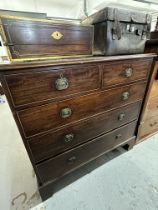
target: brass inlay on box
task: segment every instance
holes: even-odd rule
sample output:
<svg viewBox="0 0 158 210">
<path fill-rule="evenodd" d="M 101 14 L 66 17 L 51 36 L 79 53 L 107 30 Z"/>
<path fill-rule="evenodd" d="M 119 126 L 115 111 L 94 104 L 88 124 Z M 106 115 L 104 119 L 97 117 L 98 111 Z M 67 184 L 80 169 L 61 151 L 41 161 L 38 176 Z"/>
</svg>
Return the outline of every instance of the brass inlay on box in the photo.
<svg viewBox="0 0 158 210">
<path fill-rule="evenodd" d="M 58 31 L 54 31 L 56 32 L 53 32 L 51 36 L 55 39 L 58 40 L 60 40 L 63 36 L 64 35 L 60 32 Z"/>
</svg>

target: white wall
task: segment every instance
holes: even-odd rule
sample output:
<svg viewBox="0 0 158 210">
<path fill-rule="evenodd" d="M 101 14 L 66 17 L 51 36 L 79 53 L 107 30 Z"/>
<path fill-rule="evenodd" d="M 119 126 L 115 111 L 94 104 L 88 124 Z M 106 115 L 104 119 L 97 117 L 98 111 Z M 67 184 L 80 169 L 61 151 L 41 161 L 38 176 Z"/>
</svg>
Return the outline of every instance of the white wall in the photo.
<svg viewBox="0 0 158 210">
<path fill-rule="evenodd" d="M 0 9 L 8 10 L 23 11 L 36 12 L 47 13 L 48 16 L 55 17 L 69 18 L 80 19 L 85 17 L 83 9 L 84 1 L 85 0 L 0 0 Z M 153 16 L 152 31 L 155 28 L 156 16 L 158 16 L 158 5 L 146 3 L 142 3 L 131 0 L 121 0 L 123 1 L 117 0 L 87 0 L 87 7 L 88 13 L 89 15 L 107 6 L 125 7 L 133 9 L 140 10 L 138 11 L 152 12 L 154 17 Z M 158 3 L 158 0 L 154 0 L 157 1 Z"/>
<path fill-rule="evenodd" d="M 117 7 L 124 8 L 134 9 L 135 10 L 144 12 L 151 13 L 153 17 L 152 25 L 151 30 L 153 31 L 155 27 L 156 21 L 158 14 L 158 5 L 149 3 L 144 3 L 138 2 L 131 0 L 121 0 L 123 1 L 117 0 L 87 0 L 87 4 L 88 12 L 89 15 L 92 14 L 97 11 L 107 6 Z M 157 2 L 158 4 L 158 0 L 151 0 Z"/>
<path fill-rule="evenodd" d="M 83 9 L 84 0 L 0 0 L 0 9 L 10 10 L 21 11 L 38 12 L 47 13 L 48 16 L 58 17 L 69 18 L 81 18 L 84 16 Z M 150 4 L 146 3 L 142 3 L 131 0 L 87 0 L 87 5 L 88 13 L 91 14 L 106 6 L 113 6 L 126 7 L 140 10 L 145 11 L 153 11 L 151 12 L 157 11 L 158 13 L 158 5 Z M 158 0 L 155 0 L 155 2 L 158 1 Z"/>
<path fill-rule="evenodd" d="M 80 16 L 82 16 L 83 4 L 83 0 L 0 0 L 0 9 L 9 10 L 21 11 L 38 12 L 47 13 L 48 16 L 58 17 L 69 18 L 77 18 Z"/>
<path fill-rule="evenodd" d="M 129 8 L 134 9 L 140 11 L 147 11 L 151 12 L 156 11 L 158 12 L 158 5 L 149 3 L 144 3 L 131 0 L 121 0 L 123 1 L 117 0 L 87 0 L 88 8 L 88 13 L 91 14 L 107 6 L 111 6 L 115 7 L 115 6 L 123 8 Z M 158 2 L 158 0 L 157 0 L 157 4 Z"/>
</svg>

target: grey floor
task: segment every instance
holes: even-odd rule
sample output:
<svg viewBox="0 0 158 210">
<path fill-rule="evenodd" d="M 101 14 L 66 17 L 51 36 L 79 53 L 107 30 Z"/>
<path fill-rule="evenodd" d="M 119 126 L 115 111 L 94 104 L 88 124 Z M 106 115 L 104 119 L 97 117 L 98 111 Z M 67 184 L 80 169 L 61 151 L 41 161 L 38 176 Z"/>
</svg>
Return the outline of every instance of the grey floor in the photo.
<svg viewBox="0 0 158 210">
<path fill-rule="evenodd" d="M 40 205 L 33 210 L 38 210 L 42 207 L 48 210 L 157 210 L 158 208 L 158 136 L 154 136 L 153 138 L 137 146 L 132 150 L 119 156 L 96 169 L 89 174 L 83 177 L 74 183 L 57 193 L 43 204 Z"/>
<path fill-rule="evenodd" d="M 113 151 L 109 155 L 105 155 L 99 159 L 83 169 L 82 178 L 77 179 L 78 174 L 74 174 L 74 176 L 77 180 L 71 184 L 56 193 L 49 199 L 46 202 L 42 203 L 37 190 L 36 178 L 24 147 L 14 121 L 11 114 L 7 103 L 5 103 L 0 105 L 0 153 L 1 151 L 0 159 L 1 163 L 0 172 L 0 210 L 25 210 L 29 209 L 34 210 L 158 210 L 158 135 L 157 135 L 138 145 L 128 152 L 124 152 L 122 149 Z"/>
</svg>

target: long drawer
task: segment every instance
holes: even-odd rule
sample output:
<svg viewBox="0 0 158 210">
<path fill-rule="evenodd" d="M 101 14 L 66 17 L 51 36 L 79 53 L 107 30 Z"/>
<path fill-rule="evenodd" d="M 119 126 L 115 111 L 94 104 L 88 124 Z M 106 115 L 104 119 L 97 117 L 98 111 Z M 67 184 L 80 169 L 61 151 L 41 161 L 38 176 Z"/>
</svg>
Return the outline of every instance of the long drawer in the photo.
<svg viewBox="0 0 158 210">
<path fill-rule="evenodd" d="M 18 106 L 45 101 L 51 99 L 58 100 L 65 97 L 80 93 L 84 93 L 90 91 L 100 88 L 99 70 L 99 66 L 94 64 L 84 65 L 65 66 L 60 68 L 58 67 L 52 67 L 46 68 L 42 70 L 34 69 L 34 71 L 28 71 L 23 73 L 6 75 L 5 78 L 10 91 L 10 93 L 13 99 L 14 106 Z"/>
<path fill-rule="evenodd" d="M 136 124 L 136 121 L 135 121 L 131 123 L 118 129 L 111 132 L 105 135 L 103 135 L 94 140 L 67 152 L 64 153 L 56 157 L 37 165 L 37 169 L 41 178 L 42 182 L 44 183 L 48 181 L 57 179 L 81 166 L 92 160 L 101 155 L 107 151 L 121 144 L 122 144 L 129 139 L 134 136 Z"/>
<path fill-rule="evenodd" d="M 42 133 L 47 131 L 53 129 L 69 124 L 82 119 L 85 119 L 96 114 L 115 108 L 137 101 L 142 99 L 144 95 L 146 84 L 146 82 L 140 82 L 135 84 L 118 88 L 111 89 L 110 91 L 104 91 L 97 93 L 79 97 L 64 101 L 55 103 L 51 103 L 41 106 L 39 106 L 23 110 L 18 112 L 18 116 L 20 121 L 23 128 L 24 134 L 27 137 L 32 136 L 36 134 Z"/>
<path fill-rule="evenodd" d="M 117 128 L 121 126 L 138 118 L 139 113 L 141 105 L 141 101 L 130 105 L 122 107 L 118 109 L 100 114 L 94 117 L 88 119 L 82 122 L 68 126 L 65 128 L 59 129 L 58 131 L 54 132 L 50 132 L 47 134 L 32 138 L 29 140 L 29 144 L 34 157 L 35 161 L 38 162 L 56 155 L 75 146 L 85 142 L 98 136 L 109 131 Z"/>
<path fill-rule="evenodd" d="M 103 88 L 108 88 L 106 87 L 111 86 L 121 84 L 130 83 L 130 82 L 142 79 L 146 79 L 148 75 L 150 67 L 151 67 L 151 60 L 146 60 L 141 59 L 137 60 L 133 60 L 119 61 L 111 63 L 112 62 L 104 64 L 102 68 L 103 68 Z"/>
</svg>

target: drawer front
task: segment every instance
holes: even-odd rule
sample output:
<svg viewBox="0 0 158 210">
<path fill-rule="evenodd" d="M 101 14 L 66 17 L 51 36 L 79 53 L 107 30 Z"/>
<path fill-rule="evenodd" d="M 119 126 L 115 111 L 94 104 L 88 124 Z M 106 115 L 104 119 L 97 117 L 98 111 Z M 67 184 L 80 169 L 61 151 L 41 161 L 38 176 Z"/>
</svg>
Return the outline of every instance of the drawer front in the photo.
<svg viewBox="0 0 158 210">
<path fill-rule="evenodd" d="M 37 165 L 37 169 L 39 172 L 39 174 L 43 183 L 52 180 L 54 180 L 70 172 L 92 160 L 109 150 L 114 148 L 121 144 L 122 144 L 130 138 L 134 136 L 135 129 L 136 125 L 135 121 L 131 123 L 118 129 L 111 132 L 105 135 L 103 135 L 94 140 L 67 152 L 64 153 L 56 157 Z"/>
<path fill-rule="evenodd" d="M 152 117 L 143 122 L 139 127 L 139 137 L 140 139 L 147 136 L 156 133 L 154 132 L 158 132 L 158 116 L 153 116 L 155 117 Z"/>
<path fill-rule="evenodd" d="M 154 80 L 150 91 L 149 100 L 153 98 L 158 97 L 158 81 L 156 80 Z"/>
<path fill-rule="evenodd" d="M 16 74 L 10 75 L 5 77 L 7 83 L 15 106 L 26 105 L 26 104 L 35 103 L 42 101 L 53 99 L 55 100 L 63 98 L 67 96 L 70 96 L 74 94 L 86 92 L 100 88 L 99 71 L 99 67 L 96 65 L 76 65 L 74 66 L 68 66 L 64 68 L 57 69 L 53 68 L 45 69 L 45 71 L 39 71 L 27 73 Z"/>
<path fill-rule="evenodd" d="M 90 116 L 92 116 L 98 113 L 106 111 L 124 105 L 137 101 L 142 99 L 146 88 L 146 83 L 141 82 L 133 85 L 116 88 L 110 90 L 84 96 L 56 103 L 52 103 L 41 106 L 31 108 L 23 110 L 18 112 L 18 114 L 25 136 L 28 137 L 37 134 L 66 125 L 81 119 L 85 119 Z"/>
<path fill-rule="evenodd" d="M 142 79 L 146 79 L 148 75 L 151 65 L 151 60 L 146 60 L 140 59 L 142 60 L 132 60 L 113 62 L 111 65 L 111 63 L 103 65 L 103 88 L 108 88 L 106 87 L 120 84 L 130 83 L 130 82 Z"/>
<path fill-rule="evenodd" d="M 130 105 L 117 109 L 113 111 L 107 112 L 103 114 L 100 114 L 92 118 L 90 118 L 80 123 L 76 124 L 74 124 L 65 128 L 63 128 L 55 132 L 48 133 L 48 134 L 37 137 L 32 138 L 29 142 L 30 147 L 32 151 L 35 161 L 38 162 L 50 157 L 54 156 L 62 152 L 82 143 L 94 138 L 100 135 L 123 125 L 134 120 L 138 117 L 141 105 L 141 101 Z"/>
<path fill-rule="evenodd" d="M 156 97 L 154 98 L 153 98 L 148 102 L 144 115 L 142 120 L 145 121 L 150 118 L 156 116 L 158 116 L 158 98 Z"/>
</svg>

